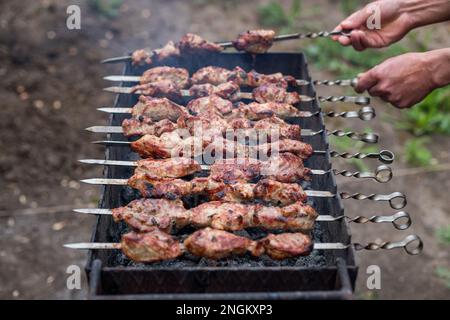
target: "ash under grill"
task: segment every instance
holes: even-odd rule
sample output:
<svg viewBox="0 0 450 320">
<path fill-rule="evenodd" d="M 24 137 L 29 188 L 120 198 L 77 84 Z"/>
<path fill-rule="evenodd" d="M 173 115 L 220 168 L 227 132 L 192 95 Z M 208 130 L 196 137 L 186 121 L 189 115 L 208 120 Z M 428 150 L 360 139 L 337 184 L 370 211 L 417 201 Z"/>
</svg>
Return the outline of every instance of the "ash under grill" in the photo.
<svg viewBox="0 0 450 320">
<path fill-rule="evenodd" d="M 129 261 L 119 250 L 91 252 L 86 270 L 90 278 L 91 298 L 98 298 L 112 294 L 118 297 L 123 295 L 138 294 L 140 298 L 154 298 L 169 297 L 163 294 L 181 294 L 183 298 L 217 298 L 232 292 L 234 298 L 307 298 L 316 296 L 320 290 L 322 295 L 337 298 L 347 297 L 356 276 L 357 268 L 355 264 L 353 248 L 345 250 L 315 250 L 309 256 L 276 261 L 266 257 L 257 258 L 246 256 L 215 261 L 186 254 L 175 260 L 149 264 L 140 264 Z M 186 56 L 164 61 L 164 65 L 187 68 L 191 74 L 200 68 L 209 65 L 231 69 L 238 65 L 247 71 L 254 69 L 259 72 L 268 74 L 278 72 L 291 75 L 296 78 L 310 80 L 305 59 L 302 54 L 274 53 L 258 55 L 254 61 L 248 54 L 230 53 L 220 53 L 202 57 L 196 56 Z M 350 238 L 346 222 L 342 220 L 334 223 L 316 223 L 312 235 L 315 242 L 335 242 L 350 243 Z M 115 224 L 110 216 L 99 216 L 93 235 L 92 242 L 119 242 L 121 234 L 127 230 L 125 223 Z M 136 197 L 136 192 L 128 187 L 114 186 L 105 186 L 102 193 L 101 208 L 113 208 L 125 205 Z M 341 199 L 337 198 L 316 198 L 309 200 L 319 214 L 336 216 L 344 214 Z M 330 191 L 336 194 L 336 184 L 333 174 L 314 177 L 312 181 L 303 186 L 307 189 Z M 106 159 L 117 160 L 135 160 L 138 156 L 125 147 L 107 147 Z M 296 118 L 289 121 L 297 124 L 306 129 L 319 130 L 324 128 L 322 116 L 307 118 Z M 316 169 L 328 170 L 331 166 L 329 156 L 315 155 L 305 161 L 305 166 Z M 127 178 L 132 175 L 132 168 L 106 166 L 103 174 L 108 178 Z M 328 150 L 328 143 L 325 133 L 311 137 L 304 137 L 304 141 L 311 144 L 315 150 Z M 137 101 L 137 96 L 121 94 L 116 98 L 115 107 L 132 107 Z M 262 238 L 266 233 L 256 229 L 251 229 L 237 233 L 255 239 Z M 146 69 L 133 67 L 129 63 L 125 66 L 124 75 L 140 75 Z M 300 103 L 301 110 L 316 112 L 319 107 L 316 101 Z M 310 85 L 296 88 L 301 94 L 315 96 L 314 87 Z M 115 114 L 110 117 L 110 125 L 119 126 L 126 115 Z M 187 206 L 195 206 L 203 201 L 197 197 L 184 199 Z M 108 138 L 112 140 L 127 140 L 122 134 L 111 134 Z M 192 230 L 184 229 L 176 236 L 181 240 Z M 131 86 L 131 83 L 123 83 L 122 86 Z"/>
</svg>

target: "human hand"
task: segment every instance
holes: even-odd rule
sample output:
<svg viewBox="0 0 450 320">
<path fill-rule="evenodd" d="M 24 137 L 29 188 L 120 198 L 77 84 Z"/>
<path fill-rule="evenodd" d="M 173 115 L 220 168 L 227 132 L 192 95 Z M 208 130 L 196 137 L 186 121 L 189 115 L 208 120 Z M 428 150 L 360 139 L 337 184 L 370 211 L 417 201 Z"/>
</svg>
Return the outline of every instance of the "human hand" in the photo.
<svg viewBox="0 0 450 320">
<path fill-rule="evenodd" d="M 412 17 L 407 9 L 407 1 L 389 0 L 381 0 L 370 3 L 360 10 L 355 12 L 339 24 L 333 31 L 352 30 L 349 36 L 333 36 L 332 38 L 345 46 L 352 45 L 356 50 L 361 51 L 367 48 L 378 48 L 385 47 L 403 38 L 405 34 L 414 27 L 414 22 Z M 367 20 L 378 11 L 380 15 L 381 29 L 369 29 L 367 26 Z"/>
<path fill-rule="evenodd" d="M 446 84 L 440 79 L 443 79 L 435 68 L 443 67 L 442 63 L 445 57 L 443 54 L 438 54 L 439 50 L 422 53 L 409 53 L 394 57 L 387 60 L 364 73 L 359 75 L 355 89 L 359 94 L 367 90 L 371 96 L 376 96 L 386 101 L 399 108 L 406 108 L 410 107 L 424 99 L 431 91 L 440 86 Z"/>
</svg>

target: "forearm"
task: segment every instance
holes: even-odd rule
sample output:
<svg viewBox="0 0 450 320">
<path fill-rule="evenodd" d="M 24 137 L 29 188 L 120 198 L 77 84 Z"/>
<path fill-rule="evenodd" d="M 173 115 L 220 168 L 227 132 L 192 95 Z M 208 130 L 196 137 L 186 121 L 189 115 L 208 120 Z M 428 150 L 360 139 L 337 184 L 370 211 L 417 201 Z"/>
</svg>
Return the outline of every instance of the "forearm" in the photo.
<svg viewBox="0 0 450 320">
<path fill-rule="evenodd" d="M 420 27 L 426 25 L 445 21 L 450 19 L 450 0 L 404 0 L 400 2 L 401 10 L 409 15 L 411 22 L 411 27 L 414 28 Z"/>
<path fill-rule="evenodd" d="M 445 48 L 443 49 L 433 50 L 425 53 L 427 61 L 427 66 L 429 67 L 429 71 L 431 76 L 431 80 L 435 88 L 443 87 L 450 84 L 450 48 Z"/>
</svg>

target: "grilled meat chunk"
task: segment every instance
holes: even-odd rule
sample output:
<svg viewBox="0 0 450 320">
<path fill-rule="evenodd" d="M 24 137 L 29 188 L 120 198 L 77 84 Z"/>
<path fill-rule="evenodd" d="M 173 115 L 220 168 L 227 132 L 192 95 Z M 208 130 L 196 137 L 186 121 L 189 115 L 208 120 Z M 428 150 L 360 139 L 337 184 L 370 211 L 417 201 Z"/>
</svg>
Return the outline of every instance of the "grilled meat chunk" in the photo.
<svg viewBox="0 0 450 320">
<path fill-rule="evenodd" d="M 156 229 L 150 232 L 142 233 L 130 232 L 122 235 L 121 242 L 121 248 L 125 255 L 136 262 L 152 262 L 164 260 L 175 259 L 183 253 L 181 244 L 168 234 L 160 230 Z"/>
<path fill-rule="evenodd" d="M 266 237 L 259 241 L 265 249 L 267 255 L 274 259 L 280 260 L 292 257 L 303 256 L 309 255 L 313 247 L 313 243 L 311 237 L 305 234 L 301 233 L 284 233 L 280 234 L 270 234 Z"/>
<path fill-rule="evenodd" d="M 142 95 L 139 97 L 139 101 L 132 109 L 132 116 L 137 118 L 141 116 L 149 117 L 153 121 L 157 122 L 162 120 L 167 119 L 175 123 L 179 117 L 183 115 L 188 115 L 188 113 L 184 107 L 173 102 L 166 98 L 153 98 Z"/>
<path fill-rule="evenodd" d="M 142 232 L 148 232 L 158 228 L 167 232 L 171 232 L 174 229 L 181 229 L 190 223 L 190 219 L 189 212 L 185 209 L 181 200 L 151 199 L 139 199 L 131 202 L 126 206 L 114 209 L 112 211 L 113 218 L 115 222 L 124 221 L 135 230 Z"/>
<path fill-rule="evenodd" d="M 189 73 L 186 69 L 182 68 L 178 68 L 165 66 L 158 66 L 160 67 L 155 67 L 147 70 L 143 73 L 141 77 L 140 84 L 144 84 L 149 83 L 158 82 L 166 80 L 170 81 L 179 89 L 183 89 L 189 86 L 190 82 Z"/>
<path fill-rule="evenodd" d="M 192 159 L 188 158 L 168 158 L 170 159 L 157 160 L 149 159 L 137 160 L 137 166 L 134 173 L 138 175 L 143 174 L 153 179 L 160 178 L 176 178 L 188 176 L 201 171 L 201 167 L 198 162 Z"/>
<path fill-rule="evenodd" d="M 144 116 L 140 116 L 136 118 L 125 119 L 122 123 L 122 127 L 124 136 L 129 137 L 136 136 L 140 136 L 148 134 L 159 136 L 166 132 L 170 132 L 176 130 L 177 128 L 176 124 L 167 119 L 165 119 L 155 122 L 149 117 Z"/>
<path fill-rule="evenodd" d="M 188 33 L 183 36 L 178 44 L 179 51 L 183 54 L 200 54 L 214 52 L 220 52 L 224 49 L 222 47 L 212 42 L 208 41 L 204 39 L 198 35 L 192 33 Z"/>
<path fill-rule="evenodd" d="M 273 230 L 278 229 L 282 230 L 303 231 L 303 232 L 312 230 L 315 220 L 318 216 L 316 212 L 312 207 L 300 202 L 296 202 L 286 207 L 270 207 L 257 205 L 254 212 L 252 224 L 254 226 L 261 226 L 268 230 Z"/>
<path fill-rule="evenodd" d="M 240 90 L 239 85 L 231 81 L 215 86 L 211 84 L 207 83 L 203 84 L 198 84 L 191 86 L 189 90 L 189 94 L 194 97 L 203 97 L 212 95 L 216 95 L 220 97 L 228 100 L 233 101 L 239 100 L 239 94 Z"/>
<path fill-rule="evenodd" d="M 230 117 L 244 117 L 251 120 L 258 120 L 274 116 L 276 116 L 282 119 L 301 116 L 301 112 L 295 107 L 290 104 L 273 102 L 261 103 L 253 102 L 249 104 L 239 103 L 237 108 L 233 109 L 233 115 Z"/>
<path fill-rule="evenodd" d="M 161 48 L 153 50 L 154 57 L 155 57 L 157 61 L 161 61 L 170 57 L 176 57 L 180 56 L 180 51 L 179 49 L 173 41 L 169 41 L 168 43 Z"/>
<path fill-rule="evenodd" d="M 234 70 L 229 70 L 224 68 L 213 66 L 208 66 L 202 68 L 198 70 L 192 75 L 191 80 L 193 84 L 204 84 L 206 83 L 214 85 L 218 85 L 230 81 L 230 78 L 234 78 Z"/>
<path fill-rule="evenodd" d="M 151 57 L 152 55 L 150 50 L 143 49 L 139 49 L 134 51 L 131 56 L 132 64 L 138 66 L 136 65 L 150 64 L 152 63 L 152 59 Z"/>
<path fill-rule="evenodd" d="M 227 100 L 216 95 L 210 95 L 208 96 L 202 97 L 192 100 L 187 104 L 187 108 L 192 114 L 197 115 L 205 115 L 209 116 L 213 114 L 226 115 L 231 113 L 233 109 L 232 101 Z"/>
<path fill-rule="evenodd" d="M 244 181 L 253 181 L 259 179 L 262 175 L 263 177 L 282 182 L 293 183 L 302 180 L 309 180 L 311 171 L 303 166 L 303 160 L 299 157 L 291 153 L 280 153 L 277 157 L 272 157 L 267 161 L 263 161 L 246 158 L 240 158 L 219 160 L 210 166 L 210 177 L 215 180 L 222 181 L 229 183 Z"/>
<path fill-rule="evenodd" d="M 260 103 L 273 102 L 290 104 L 291 105 L 301 102 L 298 92 L 289 92 L 282 86 L 276 84 L 270 83 L 265 83 L 258 87 L 253 90 L 253 96 L 256 101 Z"/>
<path fill-rule="evenodd" d="M 228 232 L 209 228 L 205 228 L 197 231 L 184 240 L 184 247 L 191 253 L 195 255 L 212 259 L 219 259 L 227 257 L 231 255 L 242 255 L 249 251 L 252 255 L 257 256 L 261 255 L 264 251 L 262 246 L 257 242 L 244 237 L 238 236 Z"/>
<path fill-rule="evenodd" d="M 139 92 L 143 95 L 154 97 L 165 97 L 175 101 L 182 101 L 182 96 L 180 90 L 174 82 L 169 80 L 159 80 L 161 81 L 147 83 L 136 85 L 131 88 L 131 92 Z"/>
<path fill-rule="evenodd" d="M 245 51 L 249 53 L 256 54 L 264 53 L 268 51 L 268 49 L 272 46 L 275 35 L 275 32 L 272 30 L 249 30 L 249 31 L 239 34 L 238 38 L 233 42 L 233 46 L 239 51 Z"/>
</svg>

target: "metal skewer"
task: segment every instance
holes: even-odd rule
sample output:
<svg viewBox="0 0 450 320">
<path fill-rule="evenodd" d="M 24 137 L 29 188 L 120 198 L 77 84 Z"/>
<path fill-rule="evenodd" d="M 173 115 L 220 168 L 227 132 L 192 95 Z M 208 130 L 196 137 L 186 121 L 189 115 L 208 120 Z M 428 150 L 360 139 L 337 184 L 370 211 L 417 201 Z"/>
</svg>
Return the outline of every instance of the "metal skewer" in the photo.
<svg viewBox="0 0 450 320">
<path fill-rule="evenodd" d="M 338 169 L 322 170 L 312 169 L 311 172 L 314 175 L 323 175 L 327 174 L 332 173 L 336 175 L 341 175 L 347 177 L 351 177 L 363 179 L 373 179 L 378 182 L 382 183 L 386 183 L 390 181 L 393 176 L 392 170 L 389 166 L 381 165 L 376 168 L 374 172 L 351 172 L 347 170 L 336 170 Z M 108 160 L 87 159 L 83 159 L 78 161 L 87 164 L 112 165 L 110 166 L 123 166 L 134 167 L 138 166 L 138 161 L 130 161 Z M 201 165 L 201 170 L 209 171 L 210 165 Z M 126 181 L 126 179 L 122 179 Z M 81 181 L 85 182 L 84 180 Z"/>
<path fill-rule="evenodd" d="M 306 137 L 310 137 L 314 136 L 319 135 L 325 132 L 327 136 L 333 135 L 339 137 L 348 137 L 352 139 L 368 143 L 377 143 L 379 136 L 373 133 L 357 133 L 352 131 L 332 130 L 327 130 L 323 129 L 321 130 L 315 131 L 308 129 L 301 129 L 301 136 Z M 114 133 L 123 133 L 123 128 L 120 126 L 95 126 L 86 128 L 86 130 L 91 132 L 98 133 L 107 133 L 105 134 Z M 103 142 L 106 144 L 115 144 L 114 140 L 107 142 Z M 121 140 L 119 144 L 123 144 Z"/>
<path fill-rule="evenodd" d="M 319 111 L 312 112 L 308 111 L 302 111 L 299 117 L 303 118 L 307 118 L 315 116 L 319 116 L 321 114 L 328 117 L 333 118 L 341 117 L 342 118 L 358 118 L 365 121 L 368 121 L 372 119 L 376 116 L 375 109 L 370 106 L 365 106 L 360 109 L 356 111 L 346 111 L 342 112 L 330 111 L 329 112 Z M 101 107 L 96 110 L 107 113 L 128 114 L 132 113 L 132 108 L 112 107 Z"/>
<path fill-rule="evenodd" d="M 397 242 L 386 241 L 382 242 L 370 242 L 366 244 L 356 243 L 345 244 L 340 242 L 332 243 L 313 243 L 313 249 L 318 250 L 344 250 L 353 246 L 355 250 L 367 250 L 372 251 L 381 249 L 388 250 L 399 248 L 403 248 L 409 255 L 417 255 L 423 250 L 423 241 L 416 235 L 409 235 L 402 240 Z M 64 247 L 72 249 L 85 250 L 94 250 L 117 249 L 121 249 L 121 243 L 103 243 L 81 242 L 79 243 L 74 243 L 64 244 Z"/>
<path fill-rule="evenodd" d="M 350 86 L 354 87 L 358 81 L 357 77 L 352 79 L 332 80 L 317 80 L 309 81 L 301 79 L 296 79 L 296 84 L 299 86 L 306 86 L 310 84 L 318 85 L 333 86 Z M 109 81 L 116 82 L 140 82 L 142 78 L 141 76 L 136 76 L 114 75 L 106 76 L 102 79 Z"/>
<path fill-rule="evenodd" d="M 335 35 L 350 36 L 350 30 L 344 30 L 342 31 L 335 31 L 331 32 L 325 31 L 305 33 L 305 34 L 298 33 L 282 35 L 275 36 L 273 40 L 277 42 L 285 40 L 302 39 L 308 38 L 311 39 L 315 39 L 321 37 L 327 37 Z M 130 60 L 131 56 L 123 56 L 105 59 L 100 62 L 102 63 L 109 63 L 124 62 Z M 233 47 L 233 42 L 228 41 L 226 42 L 222 42 L 216 43 L 224 48 L 229 48 Z M 150 58 L 154 55 L 153 51 L 149 51 Z"/>
<path fill-rule="evenodd" d="M 359 224 L 374 223 L 392 223 L 395 228 L 399 230 L 404 230 L 410 227 L 412 222 L 410 216 L 406 211 L 400 211 L 396 213 L 391 215 L 374 215 L 368 218 L 363 216 L 350 217 L 343 215 L 338 216 L 324 215 L 319 215 L 315 221 L 322 222 L 332 222 L 339 221 L 345 219 L 350 222 Z M 112 209 L 90 208 L 81 208 L 79 209 L 73 209 L 73 212 L 78 213 L 84 214 L 101 215 L 112 215 Z"/>
<path fill-rule="evenodd" d="M 359 105 L 370 105 L 370 98 L 366 96 L 318 96 L 317 99 L 321 102 L 336 102 L 353 103 Z M 121 94 L 146 94 L 141 90 L 133 90 L 133 87 L 122 87 L 115 86 L 109 87 L 103 89 L 104 91 Z M 240 99 L 253 99 L 253 94 L 250 92 L 239 92 L 236 96 Z M 313 101 L 317 98 L 303 95 L 299 95 L 300 99 L 300 102 L 309 102 Z M 191 97 L 189 90 L 184 90 L 179 90 L 180 95 L 184 97 Z"/>
</svg>

